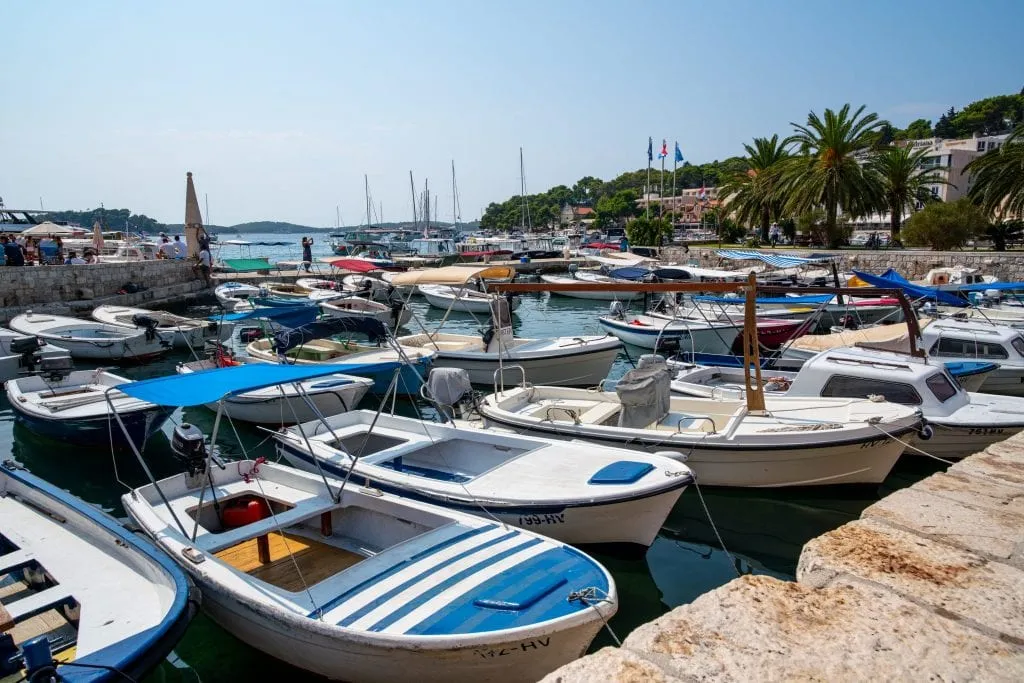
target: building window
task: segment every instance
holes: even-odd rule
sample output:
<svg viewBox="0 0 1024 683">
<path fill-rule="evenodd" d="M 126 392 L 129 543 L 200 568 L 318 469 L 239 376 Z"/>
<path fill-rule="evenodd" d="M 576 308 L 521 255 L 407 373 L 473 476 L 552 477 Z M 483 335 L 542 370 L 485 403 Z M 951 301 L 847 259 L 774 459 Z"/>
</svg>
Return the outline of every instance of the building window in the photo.
<svg viewBox="0 0 1024 683">
<path fill-rule="evenodd" d="M 937 198 L 939 195 L 939 190 L 938 186 L 933 186 L 930 188 L 932 196 Z"/>
<path fill-rule="evenodd" d="M 986 151 L 985 150 L 985 142 L 983 141 L 978 141 L 977 146 L 977 151 L 982 152 Z"/>
<path fill-rule="evenodd" d="M 996 148 L 996 143 L 992 141 L 988 141 L 987 146 L 988 150 L 992 150 Z"/>
</svg>

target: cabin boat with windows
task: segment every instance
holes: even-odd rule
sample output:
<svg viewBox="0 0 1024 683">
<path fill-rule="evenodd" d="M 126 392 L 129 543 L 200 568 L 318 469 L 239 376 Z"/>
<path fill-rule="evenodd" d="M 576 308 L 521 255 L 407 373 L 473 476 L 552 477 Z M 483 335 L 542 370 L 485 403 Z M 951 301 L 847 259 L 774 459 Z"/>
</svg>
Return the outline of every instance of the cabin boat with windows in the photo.
<svg viewBox="0 0 1024 683">
<path fill-rule="evenodd" d="M 1024 430 L 1024 398 L 973 393 L 963 389 L 942 363 L 901 353 L 853 347 L 824 351 L 808 360 L 798 372 L 765 372 L 763 388 L 768 396 L 883 398 L 888 401 L 918 408 L 932 430 L 924 430 L 928 437 L 917 444 L 930 454 L 945 458 L 959 458 L 982 450 L 989 445 Z M 693 367 L 678 372 L 672 383 L 672 390 L 685 395 L 725 400 L 737 400 L 746 396 L 742 368 Z"/>
</svg>

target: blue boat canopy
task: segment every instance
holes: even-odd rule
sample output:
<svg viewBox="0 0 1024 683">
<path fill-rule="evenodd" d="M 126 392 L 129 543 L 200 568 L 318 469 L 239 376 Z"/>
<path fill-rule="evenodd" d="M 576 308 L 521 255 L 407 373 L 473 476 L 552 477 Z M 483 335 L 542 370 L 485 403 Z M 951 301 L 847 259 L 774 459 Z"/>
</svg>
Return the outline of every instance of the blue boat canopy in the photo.
<svg viewBox="0 0 1024 683">
<path fill-rule="evenodd" d="M 837 257 L 830 255 L 813 255 L 809 257 L 800 257 L 775 253 L 768 253 L 751 250 L 717 250 L 717 255 L 723 258 L 731 260 L 757 260 L 777 268 L 788 268 L 824 262 L 833 260 Z"/>
<path fill-rule="evenodd" d="M 942 290 L 934 287 L 912 284 L 893 270 L 889 269 L 881 276 L 854 270 L 854 274 L 863 281 L 875 287 L 892 288 L 902 289 L 907 295 L 915 299 L 933 299 L 940 303 L 952 306 L 963 307 L 967 305 L 966 301 L 954 293 Z"/>
<path fill-rule="evenodd" d="M 214 403 L 225 397 L 281 384 L 286 384 L 339 373 L 352 374 L 356 372 L 364 374 L 393 371 L 401 366 L 397 361 L 366 364 L 342 364 L 286 365 L 253 363 L 186 374 L 167 376 L 121 384 L 115 389 L 129 396 L 161 406 L 185 407 Z"/>
<path fill-rule="evenodd" d="M 813 295 L 786 297 L 759 297 L 755 299 L 755 304 L 776 304 L 799 305 L 819 305 L 827 302 L 833 298 L 832 295 Z M 744 296 L 733 297 L 694 296 L 693 300 L 698 302 L 741 305 L 746 301 Z"/>
<path fill-rule="evenodd" d="M 653 272 L 645 268 L 633 267 L 623 267 L 609 271 L 609 275 L 614 278 L 638 281 L 643 279 L 651 275 Z"/>
<path fill-rule="evenodd" d="M 279 321 L 290 318 L 302 318 L 309 317 L 310 322 L 314 320 L 319 311 L 317 306 L 313 304 L 299 304 L 286 307 L 260 308 L 255 308 L 247 311 L 228 313 L 221 315 L 209 316 L 209 320 L 218 322 L 222 321 L 231 322 L 254 319 L 262 319 Z"/>
</svg>

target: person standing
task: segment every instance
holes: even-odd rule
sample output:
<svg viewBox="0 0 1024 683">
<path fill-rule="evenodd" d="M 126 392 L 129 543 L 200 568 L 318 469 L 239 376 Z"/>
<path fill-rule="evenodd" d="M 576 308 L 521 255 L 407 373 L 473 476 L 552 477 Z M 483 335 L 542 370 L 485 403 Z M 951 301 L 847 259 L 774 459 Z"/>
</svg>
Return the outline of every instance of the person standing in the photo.
<svg viewBox="0 0 1024 683">
<path fill-rule="evenodd" d="M 173 258 L 178 259 L 183 259 L 186 254 L 186 249 L 184 243 L 180 239 L 180 235 L 175 235 L 173 242 L 174 253 Z"/>
<path fill-rule="evenodd" d="M 201 243 L 201 248 L 198 255 L 198 262 L 194 268 L 202 277 L 207 287 L 212 286 L 211 273 L 211 266 L 212 260 L 208 245 L 205 241 Z"/>
<path fill-rule="evenodd" d="M 307 273 L 311 271 L 312 259 L 312 250 L 313 240 L 307 237 L 303 237 L 301 242 L 302 248 L 302 258 L 304 267 Z"/>
<path fill-rule="evenodd" d="M 24 253 L 21 246 L 14 240 L 4 236 L 2 242 L 6 266 L 25 266 Z"/>
</svg>

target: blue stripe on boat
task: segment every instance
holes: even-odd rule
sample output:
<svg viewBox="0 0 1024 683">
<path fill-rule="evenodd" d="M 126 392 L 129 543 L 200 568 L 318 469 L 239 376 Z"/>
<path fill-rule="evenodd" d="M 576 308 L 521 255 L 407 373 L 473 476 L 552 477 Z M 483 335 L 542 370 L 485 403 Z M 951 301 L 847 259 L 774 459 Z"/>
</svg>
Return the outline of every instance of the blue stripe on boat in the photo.
<svg viewBox="0 0 1024 683">
<path fill-rule="evenodd" d="M 530 538 L 529 540 L 499 553 L 487 557 L 467 568 L 455 574 L 416 598 L 408 601 L 398 609 L 371 626 L 368 630 L 377 632 L 381 631 L 412 612 L 430 600 L 461 581 L 506 558 L 545 542 L 542 538 Z M 448 611 L 449 607 L 444 607 L 444 612 Z M 475 590 L 470 592 L 475 594 Z"/>
<path fill-rule="evenodd" d="M 567 596 L 572 591 L 595 586 L 603 595 L 609 588 L 605 574 L 593 560 L 571 547 L 563 546 L 542 553 L 493 577 L 473 591 L 448 605 L 446 609 L 420 622 L 407 631 L 406 635 L 435 635 L 455 633 L 477 633 L 518 627 L 554 619 L 589 608 L 583 601 L 568 601 Z"/>
<path fill-rule="evenodd" d="M 358 581 L 355 585 L 308 614 L 311 619 L 326 613 L 369 586 L 390 576 L 409 565 L 434 554 L 461 541 L 497 528 L 497 524 L 492 523 L 479 527 L 469 528 L 457 523 L 428 532 L 436 542 L 427 548 L 407 557 L 401 557 L 394 553 L 390 553 L 365 560 L 346 571 L 347 577 Z"/>
<path fill-rule="evenodd" d="M 419 572 L 404 582 L 382 594 L 338 623 L 341 626 L 348 626 L 378 607 L 384 604 L 393 597 L 422 580 L 427 576 L 438 571 L 438 567 L 430 567 Z M 471 555 L 516 536 L 519 532 L 511 531 L 502 535 L 476 545 L 446 560 L 444 565 L 449 565 Z"/>
</svg>

